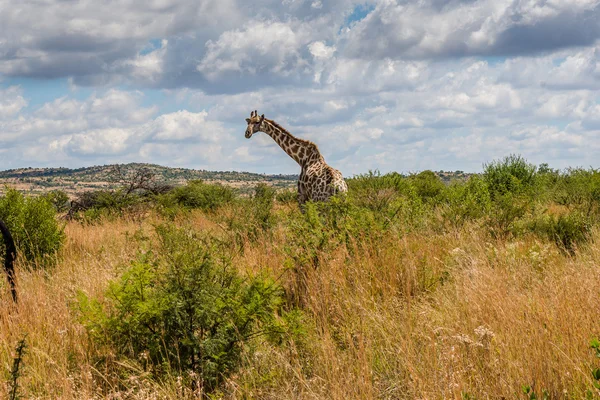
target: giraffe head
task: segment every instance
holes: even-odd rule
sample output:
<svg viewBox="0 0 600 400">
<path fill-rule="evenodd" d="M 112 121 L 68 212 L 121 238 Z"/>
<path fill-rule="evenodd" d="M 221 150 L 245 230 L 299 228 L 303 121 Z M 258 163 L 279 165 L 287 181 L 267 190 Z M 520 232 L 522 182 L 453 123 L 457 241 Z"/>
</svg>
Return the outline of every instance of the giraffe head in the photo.
<svg viewBox="0 0 600 400">
<path fill-rule="evenodd" d="M 260 127 L 264 119 L 264 114 L 259 117 L 256 110 L 252 112 L 251 113 L 250 118 L 246 118 L 246 121 L 248 124 L 247 128 L 245 132 L 245 136 L 247 139 L 251 138 L 254 133 L 260 130 Z"/>
</svg>

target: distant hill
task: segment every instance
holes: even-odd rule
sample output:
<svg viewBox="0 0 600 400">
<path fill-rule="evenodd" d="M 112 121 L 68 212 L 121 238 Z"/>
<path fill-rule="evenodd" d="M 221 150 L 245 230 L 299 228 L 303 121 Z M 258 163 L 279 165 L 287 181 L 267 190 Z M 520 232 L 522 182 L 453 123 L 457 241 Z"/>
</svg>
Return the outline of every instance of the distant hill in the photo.
<svg viewBox="0 0 600 400">
<path fill-rule="evenodd" d="M 188 181 L 200 179 L 209 182 L 217 182 L 235 187 L 244 192 L 248 191 L 258 183 L 265 182 L 277 188 L 294 187 L 298 177 L 297 175 L 272 175 L 230 171 L 212 171 L 165 167 L 156 164 L 131 163 L 97 166 L 73 169 L 65 168 L 23 168 L 0 171 L 0 193 L 5 185 L 15 187 L 20 190 L 32 193 L 40 193 L 57 189 L 63 190 L 70 194 L 87 190 L 108 189 L 120 186 L 118 170 L 123 175 L 132 174 L 135 170 L 146 169 L 153 172 L 157 181 L 175 185 L 184 184 Z"/>
<path fill-rule="evenodd" d="M 229 171 L 213 171 L 166 167 L 154 164 L 136 163 L 114 164 L 73 169 L 67 168 L 23 168 L 0 171 L 0 195 L 4 190 L 4 186 L 7 185 L 32 194 L 38 194 L 57 189 L 65 191 L 70 195 L 87 190 L 110 189 L 122 186 L 122 182 L 118 178 L 119 174 L 126 176 L 140 169 L 150 170 L 154 174 L 156 181 L 172 185 L 184 185 L 187 181 L 200 179 L 207 182 L 225 184 L 236 188 L 243 193 L 248 193 L 260 182 L 266 183 L 278 189 L 296 187 L 297 175 L 274 175 Z M 433 171 L 437 176 L 447 183 L 457 179 L 466 179 L 472 174 L 461 171 Z"/>
</svg>

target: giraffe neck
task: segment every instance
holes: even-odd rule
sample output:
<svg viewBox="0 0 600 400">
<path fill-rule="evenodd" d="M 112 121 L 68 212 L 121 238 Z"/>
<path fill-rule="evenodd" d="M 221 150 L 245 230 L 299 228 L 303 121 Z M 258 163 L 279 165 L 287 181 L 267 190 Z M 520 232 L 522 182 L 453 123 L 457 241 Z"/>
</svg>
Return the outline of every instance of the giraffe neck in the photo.
<svg viewBox="0 0 600 400">
<path fill-rule="evenodd" d="M 273 138 L 278 145 L 293 159 L 303 168 L 312 163 L 318 161 L 322 161 L 323 159 L 316 145 L 309 141 L 297 138 L 270 120 L 265 119 L 261 125 L 261 130 Z"/>
</svg>

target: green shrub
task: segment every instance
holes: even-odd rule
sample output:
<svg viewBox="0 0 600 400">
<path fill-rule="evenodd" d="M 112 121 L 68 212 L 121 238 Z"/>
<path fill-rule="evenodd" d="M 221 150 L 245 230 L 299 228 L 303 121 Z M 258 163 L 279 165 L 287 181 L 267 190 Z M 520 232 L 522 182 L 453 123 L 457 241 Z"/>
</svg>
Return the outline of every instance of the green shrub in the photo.
<svg viewBox="0 0 600 400">
<path fill-rule="evenodd" d="M 454 182 L 445 189 L 444 194 L 444 202 L 442 208 L 442 218 L 452 226 L 457 227 L 462 226 L 465 222 L 482 218 L 490 213 L 491 205 L 491 200 L 487 185 L 481 177 L 475 175 L 470 177 L 468 181 L 464 182 Z"/>
<path fill-rule="evenodd" d="M 545 215 L 535 220 L 530 224 L 530 228 L 534 233 L 543 238 L 553 241 L 562 250 L 574 256 L 577 247 L 588 242 L 591 232 L 591 223 L 589 219 L 580 212 L 575 211 L 567 214 L 557 216 L 551 215 Z"/>
<path fill-rule="evenodd" d="M 175 375 L 183 376 L 187 383 L 204 388 L 208 392 L 214 390 L 222 380 L 235 371 L 240 364 L 245 345 L 251 338 L 268 334 L 276 338 L 282 327 L 276 315 L 282 303 L 283 290 L 268 277 L 241 277 L 232 264 L 225 247 L 213 238 L 203 237 L 189 231 L 161 225 L 157 230 L 159 245 L 156 250 L 143 253 L 133 262 L 120 279 L 112 284 L 107 294 L 110 303 L 103 306 L 80 293 L 79 302 L 82 318 L 95 342 L 113 347 L 119 359 L 140 363 L 158 379 Z"/>
<path fill-rule="evenodd" d="M 69 207 L 69 196 L 64 191 L 60 190 L 53 190 L 43 195 L 43 196 L 47 198 L 50 203 L 54 206 L 57 212 L 66 212 Z"/>
<path fill-rule="evenodd" d="M 557 203 L 582 212 L 588 216 L 592 215 L 593 213 L 598 214 L 600 210 L 600 171 L 592 169 L 588 170 L 580 169 L 569 169 L 558 178 L 554 191 L 554 199 Z"/>
<path fill-rule="evenodd" d="M 423 201 L 434 202 L 439 199 L 439 197 L 446 187 L 442 180 L 433 172 L 428 170 L 409 176 L 408 180 L 415 190 L 415 192 Z"/>
<path fill-rule="evenodd" d="M 525 159 L 518 155 L 510 155 L 499 161 L 495 161 L 484 165 L 484 172 L 483 176 L 493 201 L 507 193 L 520 194 L 526 192 L 534 187 L 536 175 L 536 166 L 528 163 Z"/>
<path fill-rule="evenodd" d="M 252 217 L 258 224 L 263 231 L 270 229 L 273 225 L 274 221 L 272 210 L 274 203 L 276 191 L 270 186 L 261 182 L 255 188 L 255 192 L 252 201 Z"/>
<path fill-rule="evenodd" d="M 411 186 L 403 176 L 397 173 L 391 173 L 382 175 L 377 171 L 369 171 L 369 173 L 356 176 L 347 180 L 349 191 L 349 195 L 356 205 L 367 208 L 376 212 L 382 212 L 389 209 L 394 200 L 401 194 L 405 194 L 411 190 Z"/>
<path fill-rule="evenodd" d="M 33 197 L 26 197 L 17 190 L 8 188 L 5 196 L 0 197 L 0 218 L 6 223 L 12 234 L 18 249 L 18 253 L 25 257 L 29 261 L 45 264 L 50 263 L 54 260 L 53 256 L 61 248 L 65 237 L 62 226 L 57 221 L 55 208 L 48 198 L 43 196 Z"/>
<path fill-rule="evenodd" d="M 278 192 L 277 192 L 276 196 L 276 200 L 280 203 L 287 204 L 291 203 L 295 203 L 299 200 L 298 199 L 297 189 L 285 189 Z"/>
<path fill-rule="evenodd" d="M 93 223 L 103 218 L 107 218 L 122 217 L 125 213 L 130 212 L 147 202 L 150 198 L 134 193 L 128 193 L 122 189 L 116 190 L 98 190 L 79 193 L 77 197 L 71 204 L 68 216 L 89 223 Z"/>
<path fill-rule="evenodd" d="M 488 221 L 491 234 L 495 237 L 505 237 L 510 234 L 515 232 L 515 225 L 520 219 L 524 217 L 531 208 L 533 204 L 531 198 L 527 196 L 515 194 L 511 192 L 507 192 L 500 195 L 496 194 L 494 201 L 492 201 L 490 211 L 488 214 Z"/>
<path fill-rule="evenodd" d="M 234 191 L 230 188 L 219 184 L 211 184 L 205 183 L 201 180 L 194 180 L 185 185 L 174 189 L 170 192 L 161 196 L 163 198 L 159 202 L 164 206 L 172 206 L 176 204 L 189 209 L 201 209 L 207 211 L 213 211 L 220 207 L 233 201 L 235 197 Z"/>
</svg>

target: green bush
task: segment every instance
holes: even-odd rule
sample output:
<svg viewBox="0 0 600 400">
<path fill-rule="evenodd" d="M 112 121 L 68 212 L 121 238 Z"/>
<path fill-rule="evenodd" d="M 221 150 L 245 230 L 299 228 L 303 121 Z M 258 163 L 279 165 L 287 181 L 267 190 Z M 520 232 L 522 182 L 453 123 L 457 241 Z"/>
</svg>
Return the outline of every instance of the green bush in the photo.
<svg viewBox="0 0 600 400">
<path fill-rule="evenodd" d="M 278 192 L 277 192 L 276 196 L 276 200 L 280 203 L 287 204 L 292 203 L 296 203 L 298 200 L 298 194 L 297 189 L 285 189 Z"/>
<path fill-rule="evenodd" d="M 190 209 L 201 209 L 207 211 L 213 211 L 224 205 L 232 202 L 235 198 L 235 193 L 231 188 L 218 184 L 210 184 L 206 183 L 201 180 L 193 180 L 184 186 L 178 187 L 166 194 L 160 196 L 159 203 L 164 207 L 170 207 L 177 205 Z"/>
<path fill-rule="evenodd" d="M 446 187 L 442 180 L 433 172 L 428 170 L 409 176 L 408 180 L 414 188 L 416 193 L 423 201 L 434 202 L 439 199 L 440 196 Z"/>
<path fill-rule="evenodd" d="M 54 260 L 53 256 L 62 246 L 65 236 L 62 226 L 57 221 L 55 207 L 46 196 L 26 197 L 17 190 L 8 188 L 5 196 L 0 197 L 0 218 L 6 223 L 12 234 L 18 249 L 18 253 L 25 257 L 29 261 L 45 264 L 50 263 Z"/>
<path fill-rule="evenodd" d="M 265 334 L 275 339 L 282 328 L 276 316 L 282 304 L 283 290 L 268 277 L 242 277 L 236 271 L 224 246 L 213 238 L 203 237 L 189 231 L 162 225 L 156 229 L 159 240 L 158 249 L 141 254 L 125 272 L 121 278 L 110 286 L 107 296 L 109 303 L 103 306 L 80 293 L 79 302 L 82 319 L 94 340 L 114 348 L 119 359 L 140 363 L 158 379 L 174 375 L 183 376 L 187 383 L 204 388 L 208 392 L 214 390 L 222 380 L 235 371 L 241 363 L 245 345 L 252 338 Z"/>
<path fill-rule="evenodd" d="M 559 177 L 556 183 L 554 191 L 554 199 L 557 203 L 582 212 L 588 216 L 600 213 L 600 171 L 592 169 L 588 170 L 580 169 L 569 169 Z"/>
<path fill-rule="evenodd" d="M 272 187 L 264 183 L 260 183 L 255 188 L 255 192 L 252 199 L 253 213 L 252 211 L 253 218 L 264 232 L 273 226 L 274 220 L 272 210 L 274 203 L 276 192 Z"/>
<path fill-rule="evenodd" d="M 442 216 L 444 220 L 454 227 L 462 226 L 465 222 L 482 218 L 486 216 L 490 212 L 491 206 L 491 200 L 487 185 L 481 177 L 475 175 L 470 177 L 468 181 L 464 182 L 454 182 L 446 188 L 443 195 L 445 199 L 442 208 Z"/>
<path fill-rule="evenodd" d="M 116 190 L 98 190 L 79 193 L 77 197 L 72 203 L 68 215 L 72 217 L 88 223 L 92 223 L 104 218 L 122 217 L 126 213 L 132 211 L 149 200 L 148 197 L 133 193 L 128 193 L 122 189 Z"/>
<path fill-rule="evenodd" d="M 363 209 L 360 213 L 368 212 L 370 218 L 374 219 L 381 228 L 395 228 L 401 231 L 407 231 L 422 226 L 425 221 L 425 217 L 434 205 L 433 197 L 441 195 L 438 189 L 446 186 L 435 176 L 431 179 L 430 170 L 422 174 L 413 175 L 407 179 L 396 172 L 382 175 L 378 172 L 370 172 L 366 174 L 356 176 L 348 180 L 350 204 L 355 208 Z M 358 215 L 355 209 L 353 215 Z"/>
<path fill-rule="evenodd" d="M 507 235 L 515 233 L 515 228 L 518 221 L 526 215 L 533 205 L 532 199 L 524 195 L 518 195 L 511 192 L 507 192 L 500 195 L 496 194 L 494 201 L 492 201 L 490 211 L 488 214 L 488 221 L 491 234 L 495 237 L 506 237 Z"/>
<path fill-rule="evenodd" d="M 391 173 L 382 175 L 377 171 L 369 171 L 369 173 L 359 175 L 347 180 L 349 191 L 349 195 L 355 204 L 359 206 L 364 207 L 376 212 L 382 212 L 388 210 L 393 202 L 397 199 L 400 194 L 405 194 L 411 190 L 411 186 L 403 176 L 397 173 Z"/>
<path fill-rule="evenodd" d="M 518 155 L 510 155 L 499 161 L 495 161 L 484 165 L 484 172 L 483 176 L 493 201 L 509 192 L 514 195 L 522 194 L 534 188 L 537 167 L 528 163 L 525 159 Z"/>
<path fill-rule="evenodd" d="M 47 198 L 50 203 L 54 206 L 57 212 L 66 212 L 69 207 L 69 196 L 64 191 L 60 190 L 53 190 L 43 195 L 43 196 Z"/>
<path fill-rule="evenodd" d="M 575 211 L 567 214 L 557 216 L 549 215 L 545 215 L 535 220 L 530 224 L 530 228 L 534 233 L 543 238 L 554 241 L 557 246 L 562 250 L 574 256 L 576 248 L 588 242 L 591 232 L 591 222 L 585 215 L 580 212 Z"/>
</svg>

